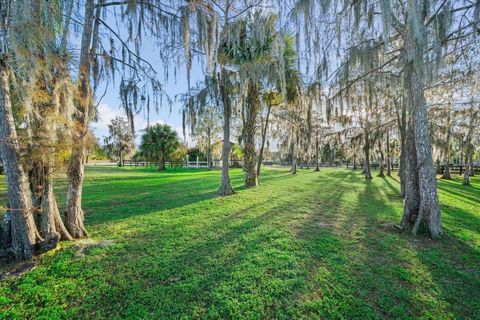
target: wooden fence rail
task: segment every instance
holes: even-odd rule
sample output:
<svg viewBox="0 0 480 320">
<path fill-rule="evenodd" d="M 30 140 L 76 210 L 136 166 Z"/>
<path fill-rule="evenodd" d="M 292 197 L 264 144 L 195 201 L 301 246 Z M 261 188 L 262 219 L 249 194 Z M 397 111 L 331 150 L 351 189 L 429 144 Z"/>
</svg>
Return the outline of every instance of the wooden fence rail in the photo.
<svg viewBox="0 0 480 320">
<path fill-rule="evenodd" d="M 174 168 L 175 167 L 198 168 L 207 168 L 208 164 L 207 161 L 198 161 L 200 160 L 192 161 L 187 160 L 185 161 L 166 161 L 166 167 Z M 158 166 L 158 163 L 154 162 L 135 160 L 123 160 L 123 166 L 144 167 Z M 450 168 L 450 172 L 455 174 L 456 173 L 462 175 L 467 167 L 464 165 L 453 164 L 449 166 Z M 275 161 L 267 160 L 262 162 L 264 166 L 290 166 L 291 162 Z M 342 167 L 351 168 L 353 163 L 321 163 L 320 167 Z M 229 160 L 229 167 L 236 167 L 240 168 L 244 165 L 243 161 L 237 160 Z M 298 167 L 303 168 L 310 168 L 315 167 L 315 163 L 298 163 Z M 222 160 L 212 160 L 212 168 L 221 168 L 222 164 Z M 437 174 L 442 174 L 445 169 L 445 165 L 436 166 Z M 379 163 L 371 163 L 370 167 L 375 170 L 379 169 Z M 480 173 L 480 165 L 474 165 L 474 173 Z M 391 165 L 393 170 L 398 170 L 399 166 L 397 162 Z M 357 164 L 358 169 L 362 167 L 361 164 Z"/>
</svg>

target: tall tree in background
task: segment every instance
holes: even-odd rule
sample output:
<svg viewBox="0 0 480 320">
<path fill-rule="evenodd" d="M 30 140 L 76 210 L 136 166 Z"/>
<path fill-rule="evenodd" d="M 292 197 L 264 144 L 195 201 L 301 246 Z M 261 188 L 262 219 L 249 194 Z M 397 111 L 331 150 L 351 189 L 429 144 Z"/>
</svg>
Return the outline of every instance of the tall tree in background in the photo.
<svg viewBox="0 0 480 320">
<path fill-rule="evenodd" d="M 167 124 L 155 124 L 155 125 L 148 127 L 141 138 L 141 143 L 139 147 L 139 154 L 149 161 L 157 161 L 158 163 L 159 170 L 165 170 L 165 165 L 167 160 L 180 146 L 178 135 L 176 131 Z"/>
<path fill-rule="evenodd" d="M 108 126 L 109 132 L 109 136 L 105 138 L 105 148 L 110 157 L 117 158 L 119 162 L 119 166 L 123 166 L 123 161 L 125 156 L 133 152 L 135 148 L 134 136 L 133 136 L 130 125 L 127 119 L 117 116 L 116 118 L 111 120 L 111 122 Z"/>
<path fill-rule="evenodd" d="M 218 110 L 211 106 L 206 108 L 203 112 L 199 114 L 193 133 L 193 136 L 197 143 L 201 151 L 205 152 L 207 159 L 207 169 L 211 171 L 212 165 L 212 144 L 218 140 L 220 136 L 221 130 L 220 122 L 221 116 Z"/>
<path fill-rule="evenodd" d="M 221 59 L 238 68 L 240 83 L 243 89 L 242 96 L 243 105 L 245 109 L 244 138 L 245 145 L 244 149 L 245 183 L 246 187 L 254 187 L 258 185 L 258 181 L 256 165 L 255 138 L 257 119 L 261 105 L 261 92 L 264 88 L 265 83 L 280 84 L 282 94 L 285 95 L 285 60 L 284 56 L 285 44 L 285 39 L 277 30 L 277 17 L 270 15 L 264 15 L 256 13 L 251 16 L 232 23 L 229 30 L 230 38 L 220 44 L 220 53 Z"/>
<path fill-rule="evenodd" d="M 446 1 L 416 1 L 412 0 L 396 2 L 390 0 L 374 1 L 346 1 L 342 3 L 307 1 L 297 1 L 294 11 L 298 29 L 305 31 L 307 53 L 312 53 L 319 65 L 316 75 L 331 84 L 334 89 L 331 96 L 339 99 L 355 83 L 362 80 L 375 78 L 379 74 L 391 74 L 403 79 L 404 87 L 402 94 L 406 108 L 405 129 L 405 143 L 401 151 L 406 157 L 403 174 L 405 197 L 404 214 L 402 220 L 402 228 L 416 234 L 421 230 L 426 232 L 433 238 L 438 238 L 442 233 L 440 208 L 438 202 L 436 175 L 432 157 L 425 91 L 428 84 L 444 62 L 447 55 L 459 55 L 459 51 L 474 45 L 477 30 L 479 9 L 476 3 L 465 1 L 454 2 Z M 360 72 L 350 72 L 349 57 L 359 54 L 357 48 L 367 42 L 378 43 L 371 50 L 381 50 L 380 58 L 372 67 Z M 329 52 L 345 52 L 344 58 L 334 61 L 329 60 Z M 316 53 L 312 43 L 318 43 L 320 39 L 325 40 L 326 48 Z M 371 56 L 363 55 L 363 63 L 368 66 Z M 299 22 L 299 16 L 303 17 L 304 27 Z M 332 37 L 328 39 L 328 35 L 335 35 L 336 39 Z M 336 21 L 331 20 L 332 15 L 336 17 Z"/>
<path fill-rule="evenodd" d="M 75 105 L 76 111 L 74 121 L 73 141 L 72 146 L 72 153 L 67 173 L 68 179 L 68 185 L 65 222 L 70 234 L 75 238 L 80 238 L 87 235 L 84 225 L 84 213 L 82 207 L 82 197 L 84 173 L 85 141 L 88 129 L 89 117 L 93 103 L 93 95 L 91 87 L 91 71 L 93 64 L 95 51 L 97 47 L 99 39 L 99 19 L 102 8 L 98 7 L 95 11 L 95 0 L 86 0 L 83 24 L 83 30 L 81 39 L 80 58 L 77 80 L 76 97 L 77 97 Z"/>
</svg>

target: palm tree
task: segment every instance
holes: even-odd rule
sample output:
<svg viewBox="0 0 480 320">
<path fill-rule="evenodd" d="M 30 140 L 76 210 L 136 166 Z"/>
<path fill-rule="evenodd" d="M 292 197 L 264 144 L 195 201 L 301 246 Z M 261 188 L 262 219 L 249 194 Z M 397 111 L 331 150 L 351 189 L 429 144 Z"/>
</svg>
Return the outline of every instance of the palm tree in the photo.
<svg viewBox="0 0 480 320">
<path fill-rule="evenodd" d="M 255 148 L 255 131 L 257 118 L 261 108 L 261 101 L 260 97 L 263 89 L 269 84 L 275 85 L 280 84 L 282 93 L 285 93 L 285 68 L 284 63 L 285 39 L 276 29 L 277 17 L 273 15 L 264 15 L 257 13 L 244 19 L 240 19 L 231 24 L 229 32 L 230 38 L 221 43 L 219 53 L 219 60 L 225 64 L 229 64 L 238 69 L 241 87 L 245 89 L 242 95 L 245 111 L 244 138 L 245 160 L 245 186 L 254 188 L 258 183 Z"/>
<path fill-rule="evenodd" d="M 159 170 L 164 170 L 167 158 L 173 154 L 177 150 L 180 145 L 177 132 L 170 126 L 166 124 L 156 124 L 147 128 L 146 131 L 141 138 L 140 150 L 140 154 L 148 160 L 151 161 L 158 161 Z"/>
</svg>

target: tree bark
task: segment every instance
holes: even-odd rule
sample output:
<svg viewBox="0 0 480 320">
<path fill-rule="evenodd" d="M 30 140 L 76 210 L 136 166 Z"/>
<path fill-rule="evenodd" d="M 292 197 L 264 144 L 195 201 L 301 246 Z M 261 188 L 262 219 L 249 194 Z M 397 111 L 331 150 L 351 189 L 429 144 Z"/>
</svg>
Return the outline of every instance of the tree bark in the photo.
<svg viewBox="0 0 480 320">
<path fill-rule="evenodd" d="M 480 111 L 478 111 L 473 112 L 472 110 L 472 114 L 470 120 L 469 127 L 465 143 L 466 145 L 466 166 L 464 174 L 464 176 L 462 184 L 465 185 L 470 185 L 470 176 L 473 176 L 474 171 L 473 162 L 474 144 L 471 142 L 474 128 L 475 126 L 477 116 L 479 112 Z"/>
<path fill-rule="evenodd" d="M 372 179 L 371 171 L 370 166 L 370 141 L 368 129 L 366 129 L 365 131 L 364 140 L 365 138 L 364 145 L 364 157 L 365 155 L 364 171 L 365 179 Z"/>
<path fill-rule="evenodd" d="M 292 142 L 292 155 L 291 170 L 290 170 L 292 174 L 297 174 L 297 138 L 296 131 L 293 132 L 294 136 Z"/>
<path fill-rule="evenodd" d="M 166 161 L 163 155 L 159 157 L 158 165 L 159 169 L 159 171 L 164 171 L 166 166 Z M 197 159 L 198 161 L 198 158 Z"/>
<path fill-rule="evenodd" d="M 424 93 L 424 83 L 422 69 L 414 66 L 423 66 L 423 49 L 418 41 L 413 36 L 419 33 L 422 33 L 423 23 L 420 17 L 420 13 L 416 11 L 414 0 L 408 0 L 408 15 L 409 13 L 407 28 L 404 38 L 405 50 L 406 55 L 405 59 L 405 74 L 410 104 L 415 148 L 417 164 L 418 184 L 418 196 L 420 201 L 415 223 L 412 228 L 412 233 L 417 234 L 422 228 L 433 238 L 439 238 L 442 234 L 441 213 L 438 199 L 436 173 L 432 156 L 432 151 L 429 136 L 429 126 L 427 112 L 427 108 Z"/>
<path fill-rule="evenodd" d="M 384 161 L 385 163 L 384 154 L 382 148 L 381 142 L 379 138 L 379 147 L 380 159 L 379 168 L 379 172 L 377 176 L 380 177 L 385 177 L 384 172 Z"/>
<path fill-rule="evenodd" d="M 211 129 L 209 128 L 207 128 L 207 170 L 211 170 L 212 169 L 211 162 Z"/>
<path fill-rule="evenodd" d="M 63 222 L 60 215 L 53 188 L 53 179 L 52 175 L 49 171 L 50 167 L 46 166 L 45 167 L 46 172 L 41 203 L 41 209 L 40 230 L 41 234 L 45 241 L 44 248 L 45 251 L 54 248 L 60 240 L 73 240 L 72 236 L 70 235 Z"/>
<path fill-rule="evenodd" d="M 411 230 L 415 223 L 416 222 L 420 205 L 419 191 L 417 167 L 417 160 L 415 147 L 414 134 L 411 122 L 405 133 L 405 147 L 404 151 L 405 155 L 404 169 L 404 177 L 405 181 L 404 188 L 405 195 L 404 199 L 403 214 L 401 224 L 402 227 L 407 230 Z"/>
<path fill-rule="evenodd" d="M 320 158 L 319 160 L 320 155 L 318 133 L 316 136 L 315 146 L 316 150 L 316 166 L 315 171 L 320 171 Z"/>
<path fill-rule="evenodd" d="M 77 110 L 77 114 L 74 125 L 75 131 L 73 135 L 73 144 L 72 153 L 67 173 L 68 179 L 67 205 L 66 208 L 66 226 L 71 235 L 75 238 L 80 238 L 88 235 L 84 227 L 84 213 L 82 207 L 82 194 L 84 174 L 84 166 L 85 146 L 89 120 L 88 117 L 89 111 L 92 101 L 92 94 L 90 84 L 90 80 L 93 50 L 95 49 L 93 43 L 98 40 L 92 39 L 94 36 L 94 0 L 86 0 L 85 5 L 85 13 L 84 26 L 82 35 L 80 59 L 78 79 L 77 94 L 78 100 L 76 104 Z M 99 13 L 100 8 L 97 8 L 97 16 Z"/>
<path fill-rule="evenodd" d="M 390 133 L 391 132 L 387 131 L 387 142 L 386 140 L 387 148 L 387 176 L 391 177 L 392 166 L 392 162 L 390 148 Z"/>
<path fill-rule="evenodd" d="M 396 108 L 396 112 L 397 122 L 400 138 L 400 154 L 398 175 L 400 178 L 400 195 L 405 199 L 405 187 L 406 175 L 405 171 L 407 154 L 406 153 L 406 141 L 407 115 L 406 102 L 402 99 L 400 103 L 400 108 L 398 101 L 394 100 Z"/>
<path fill-rule="evenodd" d="M 220 187 L 218 193 L 222 196 L 226 196 L 234 194 L 234 191 L 231 182 L 229 174 L 229 161 L 231 148 L 230 143 L 230 129 L 231 107 L 230 99 L 228 95 L 226 80 L 226 72 L 224 68 L 222 68 L 220 78 L 220 94 L 222 99 L 223 109 L 223 135 L 222 158 L 222 170 Z"/>
<path fill-rule="evenodd" d="M 444 170 L 442 175 L 442 179 L 446 179 L 450 180 L 451 178 L 451 174 L 449 165 L 450 161 L 450 148 L 451 128 L 451 121 L 450 123 L 451 117 L 451 112 L 452 111 L 448 110 L 447 119 L 447 133 L 446 140 L 443 152 L 444 152 Z"/>
<path fill-rule="evenodd" d="M 264 147 L 266 139 L 267 130 L 268 130 L 269 119 L 271 111 L 271 101 L 269 101 L 267 109 L 267 113 L 265 121 L 265 125 L 262 132 L 262 138 L 261 145 L 259 153 L 259 157 L 257 165 L 257 177 L 261 176 L 260 175 L 263 158 Z"/>
<path fill-rule="evenodd" d="M 258 183 L 256 168 L 255 141 L 255 129 L 259 106 L 259 100 L 258 102 L 259 93 L 258 88 L 251 80 L 248 85 L 248 89 L 246 103 L 246 110 L 245 133 L 245 154 L 244 158 L 245 166 L 245 183 L 246 187 L 256 187 Z"/>
<path fill-rule="evenodd" d="M 9 243 L 2 243 L 2 247 L 16 259 L 30 259 L 36 252 L 36 244 L 43 240 L 40 236 L 36 227 L 33 214 L 32 198 L 27 177 L 20 161 L 19 150 L 20 150 L 14 122 L 9 85 L 9 78 L 4 61 L 0 61 L 0 154 L 2 158 L 6 179 L 7 191 L 9 202 L 6 214 L 4 218 L 4 227 L 2 231 L 6 236 L 1 235 L 3 239 L 8 239 Z"/>
</svg>

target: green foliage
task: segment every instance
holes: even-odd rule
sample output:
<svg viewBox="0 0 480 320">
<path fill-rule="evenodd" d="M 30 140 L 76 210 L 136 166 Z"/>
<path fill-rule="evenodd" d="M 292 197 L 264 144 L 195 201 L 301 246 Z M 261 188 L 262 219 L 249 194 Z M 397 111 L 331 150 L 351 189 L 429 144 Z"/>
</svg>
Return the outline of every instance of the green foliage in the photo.
<svg viewBox="0 0 480 320">
<path fill-rule="evenodd" d="M 87 166 L 84 194 L 87 227 L 93 240 L 114 240 L 114 245 L 89 249 L 81 257 L 75 247 L 76 243 L 63 243 L 58 251 L 41 256 L 37 268 L 26 275 L 0 281 L 0 317 L 7 319 L 63 319 L 67 318 L 150 319 L 392 319 L 478 319 L 480 315 L 480 278 L 477 271 L 480 259 L 479 177 L 473 177 L 471 187 L 462 187 L 459 179 L 438 182 L 446 237 L 438 242 L 396 233 L 390 225 L 400 220 L 402 208 L 398 182 L 392 178 L 365 180 L 359 173 L 348 170 L 323 169 L 318 173 L 301 169 L 294 177 L 283 169 L 264 169 L 260 188 L 243 190 L 243 171 L 232 169 L 232 184 L 238 192 L 229 198 L 216 197 L 220 172 L 178 169 L 162 173 L 151 169 Z M 65 182 L 59 179 L 57 195 L 65 195 Z M 0 203 L 5 203 L 5 183 L 0 183 Z"/>
<path fill-rule="evenodd" d="M 178 135 L 176 131 L 173 128 L 166 124 L 155 124 L 155 125 L 148 127 L 143 135 L 142 134 L 139 154 L 146 160 L 151 161 L 164 161 L 174 153 L 180 146 Z"/>
<path fill-rule="evenodd" d="M 111 120 L 111 122 L 108 126 L 109 132 L 109 136 L 105 138 L 105 143 L 104 148 L 109 156 L 114 159 L 124 160 L 126 156 L 132 153 L 135 148 L 134 136 L 131 128 L 129 124 L 128 120 L 121 117 L 117 117 Z"/>
</svg>

